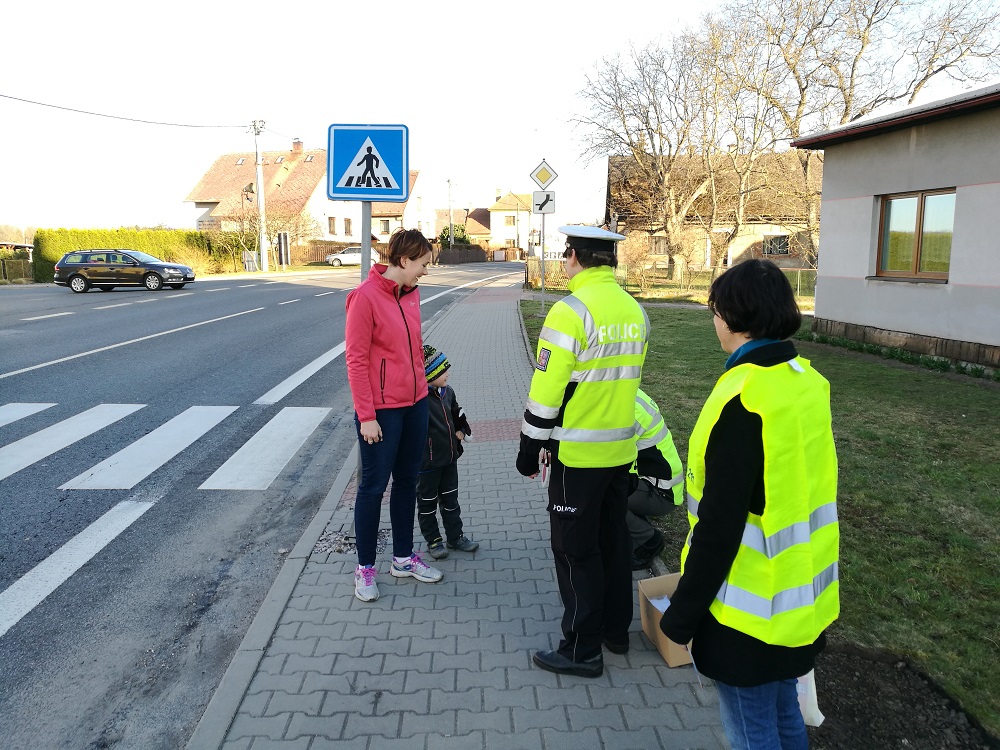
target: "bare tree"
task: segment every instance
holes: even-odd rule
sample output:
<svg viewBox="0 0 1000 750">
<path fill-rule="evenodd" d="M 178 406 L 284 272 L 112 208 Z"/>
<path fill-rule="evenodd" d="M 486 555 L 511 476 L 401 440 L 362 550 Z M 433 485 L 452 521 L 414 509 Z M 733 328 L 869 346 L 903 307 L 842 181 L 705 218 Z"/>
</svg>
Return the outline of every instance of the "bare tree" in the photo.
<svg viewBox="0 0 1000 750">
<path fill-rule="evenodd" d="M 620 202 L 619 215 L 628 228 L 640 228 L 651 234 L 665 233 L 671 255 L 681 251 L 685 221 L 692 204 L 708 187 L 708 178 L 690 156 L 696 145 L 691 139 L 697 118 L 698 98 L 692 95 L 692 63 L 686 49 L 690 38 L 679 36 L 664 43 L 651 44 L 641 50 L 633 48 L 624 59 L 620 56 L 603 60 L 580 94 L 590 112 L 576 120 L 583 130 L 586 150 L 592 156 L 610 155 L 609 178 L 615 181 Z"/>
</svg>

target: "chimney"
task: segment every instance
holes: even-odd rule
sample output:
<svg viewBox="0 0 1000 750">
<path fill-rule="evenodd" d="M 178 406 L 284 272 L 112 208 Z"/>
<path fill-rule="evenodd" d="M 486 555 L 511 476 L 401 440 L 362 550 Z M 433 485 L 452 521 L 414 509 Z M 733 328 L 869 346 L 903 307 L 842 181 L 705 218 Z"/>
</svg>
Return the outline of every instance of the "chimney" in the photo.
<svg viewBox="0 0 1000 750">
<path fill-rule="evenodd" d="M 303 147 L 301 140 L 297 138 L 294 138 L 292 144 L 292 149 L 293 155 L 297 156 L 301 154 Z"/>
<path fill-rule="evenodd" d="M 496 188 L 496 202 L 499 202 L 501 198 L 501 192 L 500 188 Z"/>
</svg>

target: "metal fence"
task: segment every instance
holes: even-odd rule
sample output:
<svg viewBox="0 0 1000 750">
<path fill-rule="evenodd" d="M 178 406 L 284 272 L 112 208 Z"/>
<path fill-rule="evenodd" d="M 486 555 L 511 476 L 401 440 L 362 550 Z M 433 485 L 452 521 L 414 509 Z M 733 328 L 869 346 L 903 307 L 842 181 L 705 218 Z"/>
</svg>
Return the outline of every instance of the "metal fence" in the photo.
<svg viewBox="0 0 1000 750">
<path fill-rule="evenodd" d="M 652 296 L 703 296 L 707 294 L 713 280 L 727 269 L 727 267 L 691 267 L 662 260 L 631 268 L 621 263 L 616 270 L 616 277 L 623 287 L 634 293 L 645 294 Z M 815 296 L 816 270 L 808 268 L 782 268 L 798 298 L 811 298 Z M 568 287 L 563 263 L 546 259 L 545 267 L 545 290 L 564 290 Z M 541 270 L 539 259 L 531 256 L 526 262 L 525 283 L 533 288 L 540 288 Z"/>
<path fill-rule="evenodd" d="M 0 259 L 0 279 L 11 281 L 20 280 L 32 280 L 32 271 L 31 262 L 25 259 Z"/>
</svg>

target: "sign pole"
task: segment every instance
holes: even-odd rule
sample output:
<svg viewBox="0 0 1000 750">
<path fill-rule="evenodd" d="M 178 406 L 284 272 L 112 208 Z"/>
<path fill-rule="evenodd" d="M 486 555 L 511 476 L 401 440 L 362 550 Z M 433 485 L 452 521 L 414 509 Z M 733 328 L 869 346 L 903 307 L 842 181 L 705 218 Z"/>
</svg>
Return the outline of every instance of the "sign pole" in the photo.
<svg viewBox="0 0 1000 750">
<path fill-rule="evenodd" d="M 545 312 L 545 221 L 546 215 L 542 213 L 542 224 L 541 253 L 541 291 L 542 295 L 541 300 L 541 311 L 544 316 Z"/>
<path fill-rule="evenodd" d="M 367 277 L 370 271 L 371 265 L 371 243 L 372 205 L 372 201 L 361 201 L 362 213 L 361 227 L 362 237 L 361 270 L 361 281 L 363 282 Z"/>
</svg>

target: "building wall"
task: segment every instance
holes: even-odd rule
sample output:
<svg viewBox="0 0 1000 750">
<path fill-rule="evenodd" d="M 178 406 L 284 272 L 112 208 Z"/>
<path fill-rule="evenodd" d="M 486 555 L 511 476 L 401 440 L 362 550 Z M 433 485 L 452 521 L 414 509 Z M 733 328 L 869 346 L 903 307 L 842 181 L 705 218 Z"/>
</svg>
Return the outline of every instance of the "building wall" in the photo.
<svg viewBox="0 0 1000 750">
<path fill-rule="evenodd" d="M 306 209 L 316 220 L 320 228 L 320 233 L 316 239 L 360 244 L 362 236 L 361 227 L 361 203 L 356 201 L 337 201 L 329 200 L 327 196 L 327 185 L 325 179 L 320 181 L 307 203 Z M 329 221 L 331 217 L 336 219 L 336 234 L 330 234 L 329 229 Z M 351 231 L 348 235 L 345 231 L 345 219 L 350 219 L 351 225 Z"/>
<path fill-rule="evenodd" d="M 508 240 L 515 240 L 515 246 L 527 249 L 530 235 L 532 214 L 528 210 L 514 211 L 490 210 L 490 246 L 498 248 L 505 247 Z M 508 226 L 506 217 L 513 217 L 514 225 Z"/>
<path fill-rule="evenodd" d="M 1000 250 L 996 220 L 1000 204 L 1000 150 L 996 146 L 996 133 L 1000 131 L 1000 108 L 961 116 L 825 148 L 825 154 L 816 309 L 816 318 L 909 334 L 1000 346 Z M 939 188 L 956 188 L 956 204 L 948 282 L 875 279 L 881 195 Z"/>
</svg>

